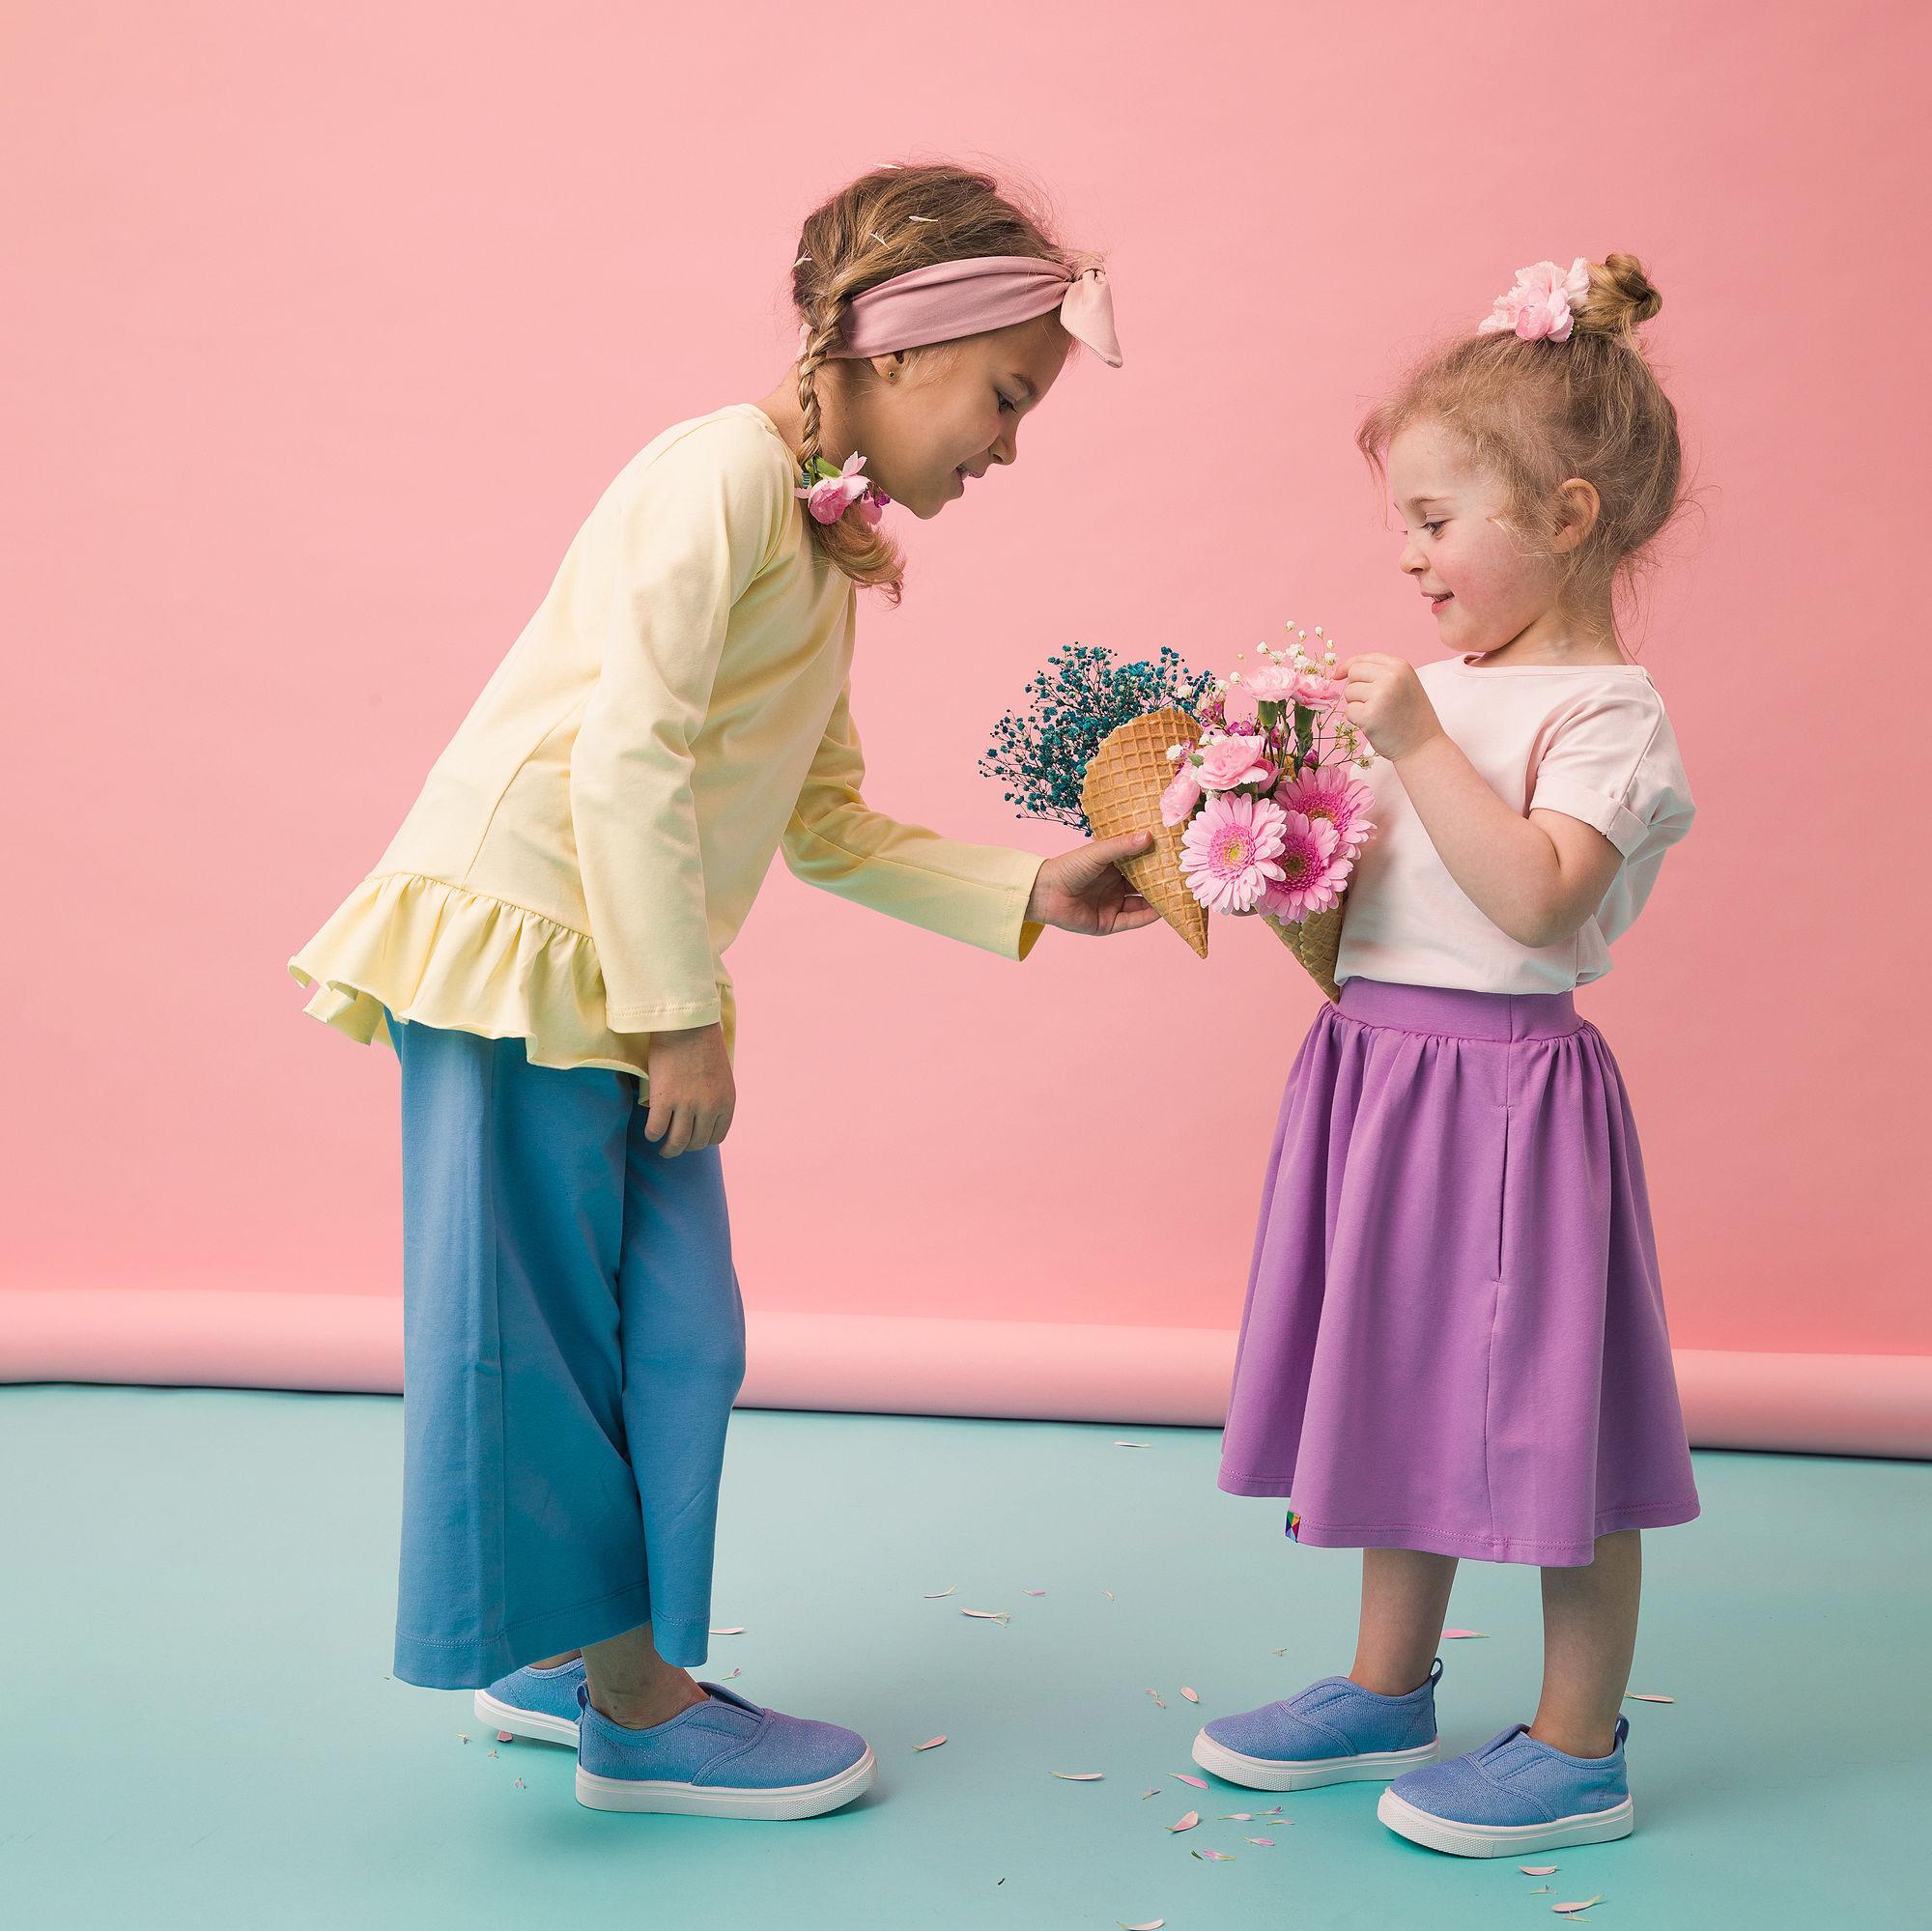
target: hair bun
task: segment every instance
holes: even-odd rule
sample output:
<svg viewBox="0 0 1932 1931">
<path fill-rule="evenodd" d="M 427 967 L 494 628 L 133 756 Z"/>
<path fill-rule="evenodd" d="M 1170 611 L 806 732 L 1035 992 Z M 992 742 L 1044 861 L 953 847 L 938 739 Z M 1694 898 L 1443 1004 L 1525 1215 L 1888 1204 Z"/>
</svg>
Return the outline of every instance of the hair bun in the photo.
<svg viewBox="0 0 1932 1931">
<path fill-rule="evenodd" d="M 1610 253 L 1603 263 L 1589 266 L 1590 292 L 1576 315 L 1578 325 L 1591 332 L 1627 335 L 1661 312 L 1662 297 L 1646 275 L 1639 260 L 1632 254 Z"/>
</svg>

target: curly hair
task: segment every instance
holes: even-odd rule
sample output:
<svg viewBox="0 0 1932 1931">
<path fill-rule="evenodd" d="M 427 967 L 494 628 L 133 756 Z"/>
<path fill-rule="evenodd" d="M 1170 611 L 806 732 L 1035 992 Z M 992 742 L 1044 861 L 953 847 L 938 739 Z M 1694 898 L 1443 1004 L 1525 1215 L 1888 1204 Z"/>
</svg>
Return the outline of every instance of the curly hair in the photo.
<svg viewBox="0 0 1932 1931">
<path fill-rule="evenodd" d="M 1598 517 L 1584 541 L 1564 554 L 1561 596 L 1570 604 L 1627 591 L 1644 555 L 1684 503 L 1683 466 L 1677 413 L 1645 355 L 1636 330 L 1660 312 L 1662 298 L 1634 255 L 1614 253 L 1588 268 L 1588 292 L 1573 309 L 1573 330 L 1567 342 L 1523 341 L 1507 331 L 1460 337 L 1429 355 L 1360 422 L 1356 443 L 1379 479 L 1393 440 L 1411 423 L 1434 420 L 1463 439 L 1481 463 L 1507 485 L 1510 527 L 1538 548 L 1550 552 L 1561 527 L 1558 487 L 1572 476 L 1590 481 L 1601 499 Z"/>
</svg>

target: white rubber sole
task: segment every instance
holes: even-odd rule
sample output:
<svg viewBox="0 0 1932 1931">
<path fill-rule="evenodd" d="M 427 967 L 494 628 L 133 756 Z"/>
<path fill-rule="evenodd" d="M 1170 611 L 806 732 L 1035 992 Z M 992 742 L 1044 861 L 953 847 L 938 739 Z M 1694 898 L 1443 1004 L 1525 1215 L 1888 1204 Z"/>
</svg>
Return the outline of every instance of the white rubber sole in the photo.
<svg viewBox="0 0 1932 1931">
<path fill-rule="evenodd" d="M 639 1813 L 659 1813 L 775 1821 L 800 1819 L 830 1812 L 855 1800 L 870 1787 L 876 1777 L 876 1761 L 869 1747 L 859 1761 L 832 1776 L 812 1783 L 766 1789 L 697 1786 L 684 1782 L 610 1778 L 589 1773 L 580 1765 L 576 1773 L 577 1802 L 593 1809 Z"/>
<path fill-rule="evenodd" d="M 1428 1814 L 1391 1791 L 1384 1791 L 1377 1807 L 1379 1820 L 1397 1833 L 1423 1846 L 1453 1855 L 1482 1859 L 1510 1857 L 1625 1837 L 1634 1831 L 1634 1806 L 1629 1797 L 1609 1810 L 1567 1816 L 1543 1824 L 1520 1826 L 1490 1826 L 1459 1822 Z"/>
<path fill-rule="evenodd" d="M 1212 1739 L 1204 1728 L 1193 1741 L 1192 1760 L 1224 1780 L 1246 1787 L 1270 1791 L 1292 1791 L 1354 1780 L 1389 1780 L 1407 1771 L 1436 1760 L 1438 1741 L 1401 1751 L 1363 1753 L 1347 1757 L 1301 1760 L 1284 1760 L 1253 1757 L 1234 1750 Z"/>
<path fill-rule="evenodd" d="M 479 1724 L 525 1738 L 577 1746 L 579 1739 L 579 1724 L 573 1720 L 510 1706 L 482 1690 L 474 1691 L 474 1712 Z"/>
</svg>

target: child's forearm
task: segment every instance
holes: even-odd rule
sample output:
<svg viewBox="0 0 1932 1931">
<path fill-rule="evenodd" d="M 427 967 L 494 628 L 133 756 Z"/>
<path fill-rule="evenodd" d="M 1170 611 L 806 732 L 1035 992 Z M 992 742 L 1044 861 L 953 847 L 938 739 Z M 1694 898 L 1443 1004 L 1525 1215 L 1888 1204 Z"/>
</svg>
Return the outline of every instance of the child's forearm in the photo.
<svg viewBox="0 0 1932 1931">
<path fill-rule="evenodd" d="M 1517 943 L 1539 948 L 1564 937 L 1565 882 L 1558 849 L 1542 828 L 1513 810 L 1491 787 L 1459 746 L 1439 730 L 1395 762 L 1407 797 L 1455 882 L 1490 920 Z"/>
</svg>

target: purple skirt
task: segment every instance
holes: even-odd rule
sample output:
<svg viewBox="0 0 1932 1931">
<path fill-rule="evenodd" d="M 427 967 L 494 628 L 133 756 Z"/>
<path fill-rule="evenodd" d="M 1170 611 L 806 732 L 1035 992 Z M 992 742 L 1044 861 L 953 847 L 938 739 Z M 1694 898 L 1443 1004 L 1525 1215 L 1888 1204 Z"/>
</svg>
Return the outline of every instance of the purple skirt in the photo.
<svg viewBox="0 0 1932 1931">
<path fill-rule="evenodd" d="M 1500 994 L 1352 980 L 1313 1023 L 1291 1070 L 1266 1178 L 1223 1447 L 1219 1487 L 1235 1493 L 1293 1497 L 1290 1534 L 1313 1546 L 1403 1548 L 1489 1560 L 1569 1567 L 1590 1563 L 1599 1535 L 1690 1520 L 1699 1512 L 1676 1386 L 1637 1134 L 1616 1064 L 1597 1028 L 1579 1019 L 1570 994 Z"/>
</svg>

